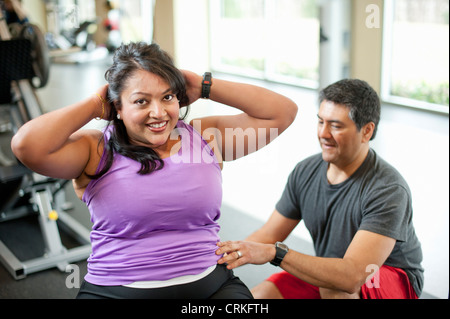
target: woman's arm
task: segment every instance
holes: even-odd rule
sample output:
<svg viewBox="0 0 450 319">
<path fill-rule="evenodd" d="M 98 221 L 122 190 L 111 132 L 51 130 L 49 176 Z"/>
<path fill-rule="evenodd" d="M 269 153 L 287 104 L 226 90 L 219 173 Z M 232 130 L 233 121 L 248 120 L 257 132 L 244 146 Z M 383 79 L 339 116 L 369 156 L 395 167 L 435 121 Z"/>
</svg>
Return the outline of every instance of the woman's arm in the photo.
<svg viewBox="0 0 450 319">
<path fill-rule="evenodd" d="M 211 131 L 216 130 L 215 137 L 223 160 L 230 161 L 255 151 L 269 143 L 291 125 L 297 115 L 297 105 L 291 100 L 286 97 L 267 89 L 252 85 L 233 82 L 217 79 L 213 79 L 211 89 L 210 100 L 233 107 L 242 111 L 242 114 L 227 116 L 209 116 L 201 119 L 201 126 L 202 134 L 207 130 Z M 188 96 L 191 103 L 200 98 L 202 77 L 191 72 L 183 71 L 187 82 Z"/>
<path fill-rule="evenodd" d="M 103 105 L 99 97 L 94 95 L 86 99 L 73 105 L 56 110 L 45 114 L 24 124 L 13 138 L 11 143 L 11 147 L 14 153 L 21 162 L 32 170 L 43 175 L 56 178 L 73 179 L 79 177 L 83 172 L 90 158 L 90 154 L 92 150 L 92 142 L 96 138 L 98 144 L 98 137 L 100 136 L 92 131 L 77 131 L 94 118 L 99 117 L 105 114 L 105 108 L 110 107 L 107 105 Z M 107 89 L 107 84 L 97 92 L 105 98 Z"/>
</svg>

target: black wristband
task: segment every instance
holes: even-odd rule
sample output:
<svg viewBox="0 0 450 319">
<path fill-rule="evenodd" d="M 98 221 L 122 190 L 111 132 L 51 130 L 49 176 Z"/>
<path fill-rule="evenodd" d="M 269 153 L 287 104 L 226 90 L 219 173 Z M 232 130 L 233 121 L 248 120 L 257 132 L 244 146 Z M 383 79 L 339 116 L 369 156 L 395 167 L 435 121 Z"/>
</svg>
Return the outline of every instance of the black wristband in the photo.
<svg viewBox="0 0 450 319">
<path fill-rule="evenodd" d="M 205 99 L 209 99 L 210 95 L 210 91 L 212 83 L 212 76 L 210 72 L 205 72 L 203 76 L 202 85 L 202 89 L 201 98 Z"/>
<path fill-rule="evenodd" d="M 284 256 L 286 255 L 289 250 L 288 246 L 285 244 L 281 242 L 276 242 L 275 246 L 276 250 L 276 254 L 275 257 L 270 263 L 275 266 L 280 266 L 282 261 L 283 261 Z"/>
</svg>

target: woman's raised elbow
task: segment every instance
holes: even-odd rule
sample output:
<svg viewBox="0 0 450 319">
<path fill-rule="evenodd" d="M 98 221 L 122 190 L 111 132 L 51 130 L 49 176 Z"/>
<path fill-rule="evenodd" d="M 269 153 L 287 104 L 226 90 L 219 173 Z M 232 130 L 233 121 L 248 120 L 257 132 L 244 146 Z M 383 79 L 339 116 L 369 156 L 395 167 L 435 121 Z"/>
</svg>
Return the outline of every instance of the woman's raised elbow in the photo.
<svg viewBox="0 0 450 319">
<path fill-rule="evenodd" d="M 23 131 L 19 130 L 13 137 L 11 141 L 11 149 L 16 158 L 25 165 L 28 166 L 32 165 L 32 163 L 37 161 L 41 159 L 41 154 L 36 151 L 40 149 L 38 143 L 32 141 L 28 135 Z"/>
<path fill-rule="evenodd" d="M 280 113 L 280 126 L 281 132 L 285 130 L 293 123 L 296 118 L 298 110 L 298 107 L 296 103 L 289 99 L 287 99 L 287 100 L 283 105 L 282 111 Z"/>
<path fill-rule="evenodd" d="M 288 109 L 288 113 L 290 122 L 290 124 L 292 124 L 296 117 L 298 112 L 298 108 L 297 104 L 290 100 L 290 102 L 287 108 Z"/>
<path fill-rule="evenodd" d="M 23 137 L 20 133 L 18 133 L 14 135 L 11 141 L 11 149 L 14 155 L 20 160 L 26 152 L 26 144 Z"/>
</svg>

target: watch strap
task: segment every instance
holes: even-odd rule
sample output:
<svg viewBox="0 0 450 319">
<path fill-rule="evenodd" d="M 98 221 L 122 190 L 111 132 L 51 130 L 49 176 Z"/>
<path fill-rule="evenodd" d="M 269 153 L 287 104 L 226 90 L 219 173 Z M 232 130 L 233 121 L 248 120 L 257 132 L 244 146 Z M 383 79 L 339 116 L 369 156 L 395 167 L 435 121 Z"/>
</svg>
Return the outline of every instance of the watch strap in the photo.
<svg viewBox="0 0 450 319">
<path fill-rule="evenodd" d="M 205 99 L 209 99 L 210 95 L 210 91 L 212 83 L 212 77 L 211 72 L 205 72 L 203 76 L 201 98 Z"/>
<path fill-rule="evenodd" d="M 280 242 L 275 243 L 276 253 L 275 257 L 270 263 L 275 266 L 280 266 L 282 261 L 283 261 L 284 256 L 286 255 L 289 249 L 288 249 L 286 245 Z"/>
</svg>

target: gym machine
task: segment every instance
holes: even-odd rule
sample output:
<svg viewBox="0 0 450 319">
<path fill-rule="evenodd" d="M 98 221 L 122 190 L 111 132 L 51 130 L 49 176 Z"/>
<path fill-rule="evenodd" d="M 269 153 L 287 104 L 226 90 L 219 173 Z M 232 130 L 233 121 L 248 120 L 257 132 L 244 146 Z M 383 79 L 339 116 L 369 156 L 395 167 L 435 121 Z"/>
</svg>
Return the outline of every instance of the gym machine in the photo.
<svg viewBox="0 0 450 319">
<path fill-rule="evenodd" d="M 47 46 L 44 38 L 38 27 L 27 22 L 19 1 L 15 0 L 8 0 L 8 5 L 12 5 L 14 12 L 22 23 L 8 24 L 3 13 L 6 3 L 0 0 L 0 223 L 36 214 L 45 247 L 45 251 L 43 256 L 29 260 L 19 260 L 9 248 L 0 239 L 0 261 L 15 279 L 21 279 L 32 273 L 56 267 L 65 273 L 67 266 L 71 263 L 87 259 L 91 251 L 89 230 L 73 218 L 65 211 L 69 206 L 65 199 L 64 187 L 68 181 L 50 178 L 33 173 L 18 161 L 14 156 L 10 147 L 11 138 L 24 123 L 43 114 L 39 101 L 34 90 L 45 86 L 49 75 L 50 63 Z M 59 229 L 63 228 L 79 242 L 79 246 L 69 249 L 63 246 Z"/>
</svg>

